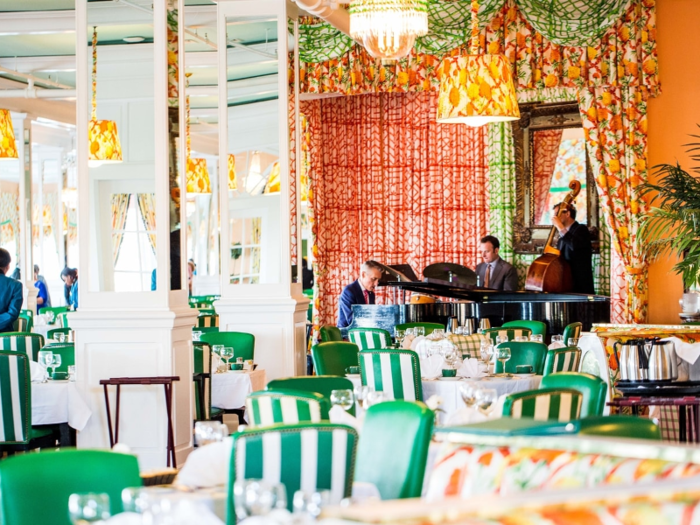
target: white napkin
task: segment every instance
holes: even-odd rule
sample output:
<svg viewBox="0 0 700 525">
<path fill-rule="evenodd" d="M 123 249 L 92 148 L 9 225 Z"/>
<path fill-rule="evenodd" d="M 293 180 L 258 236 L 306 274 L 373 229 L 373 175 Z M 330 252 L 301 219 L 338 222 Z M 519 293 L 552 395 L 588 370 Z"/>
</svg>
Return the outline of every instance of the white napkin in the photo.
<svg viewBox="0 0 700 525">
<path fill-rule="evenodd" d="M 475 358 L 470 358 L 464 360 L 461 365 L 457 370 L 457 376 L 461 377 L 470 378 L 479 378 L 485 376 L 484 372 L 481 371 L 481 367 L 479 365 L 479 361 Z"/>
<path fill-rule="evenodd" d="M 671 341 L 674 345 L 676 353 L 681 359 L 691 364 L 695 363 L 700 355 L 700 343 L 687 343 L 676 337 L 670 337 L 662 340 L 664 341 Z"/>
<path fill-rule="evenodd" d="M 412 349 L 412 344 L 415 338 L 415 336 L 411 335 L 406 335 L 402 341 L 402 348 L 405 349 Z"/>
<path fill-rule="evenodd" d="M 290 525 L 295 522 L 295 521 L 292 515 L 289 511 L 281 509 L 276 509 L 264 516 L 255 516 L 247 518 L 239 522 L 239 525 Z M 314 523 L 310 519 L 307 523 Z M 198 523 L 197 521 L 192 523 Z"/>
<path fill-rule="evenodd" d="M 445 426 L 458 426 L 481 422 L 489 420 L 502 418 L 503 408 L 507 394 L 499 396 L 499 397 L 492 410 L 489 415 L 485 415 L 475 407 L 468 407 L 464 406 L 455 411 L 449 416 L 445 422 Z"/>
<path fill-rule="evenodd" d="M 441 376 L 444 362 L 444 359 L 438 355 L 434 355 L 420 360 L 421 377 L 427 379 L 433 379 Z"/>
<path fill-rule="evenodd" d="M 205 446 L 196 448 L 188 457 L 177 477 L 175 484 L 194 488 L 199 487 L 211 487 L 228 483 L 230 464 L 230 459 L 233 441 L 231 437 L 227 437 L 223 441 L 209 444 Z"/>
<path fill-rule="evenodd" d="M 548 346 L 548 350 L 552 350 L 561 348 L 565 348 L 566 346 L 564 343 L 560 342 L 553 342 Z"/>
<path fill-rule="evenodd" d="M 211 368 L 212 372 L 216 372 L 221 365 L 223 364 L 223 360 L 221 358 L 218 354 L 212 352 L 211 356 L 212 358 Z"/>
<path fill-rule="evenodd" d="M 362 421 L 348 413 L 344 409 L 337 405 L 335 405 L 330 409 L 329 414 L 329 418 L 331 423 L 340 424 L 344 424 L 350 426 L 354 428 L 359 432 L 361 432 L 362 426 Z"/>
<path fill-rule="evenodd" d="M 32 382 L 42 382 L 47 379 L 48 375 L 45 367 L 38 363 L 34 361 L 30 361 L 30 373 Z"/>
<path fill-rule="evenodd" d="M 425 336 L 418 336 L 410 340 L 410 346 L 409 348 L 414 351 L 418 351 L 418 346 L 421 342 L 426 340 Z"/>
<path fill-rule="evenodd" d="M 39 326 L 44 326 L 48 324 L 47 322 L 46 315 L 44 314 L 39 314 L 34 317 L 34 325 Z"/>
<path fill-rule="evenodd" d="M 174 525 L 189 525 L 193 523 L 200 525 L 224 525 L 224 523 L 203 504 L 185 499 L 177 502 L 169 514 L 170 522 Z M 144 522 L 143 515 L 129 512 L 125 512 L 116 515 L 104 522 L 108 525 L 142 525 Z"/>
</svg>

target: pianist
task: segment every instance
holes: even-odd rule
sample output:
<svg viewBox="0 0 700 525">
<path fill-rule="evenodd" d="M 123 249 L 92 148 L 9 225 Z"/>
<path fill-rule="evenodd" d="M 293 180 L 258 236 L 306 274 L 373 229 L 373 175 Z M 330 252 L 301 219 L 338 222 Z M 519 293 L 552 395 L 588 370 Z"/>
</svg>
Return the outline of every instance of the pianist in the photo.
<svg viewBox="0 0 700 525">
<path fill-rule="evenodd" d="M 518 291 L 518 278 L 516 269 L 510 264 L 500 258 L 499 253 L 500 243 L 498 239 L 490 234 L 481 239 L 480 250 L 483 262 L 476 266 L 477 282 L 479 287 L 505 291 Z"/>
<path fill-rule="evenodd" d="M 343 328 L 347 327 L 353 322 L 352 304 L 375 304 L 375 295 L 374 290 L 382 275 L 383 267 L 379 263 L 370 260 L 363 263 L 361 270 L 359 279 L 348 285 L 344 289 L 339 300 L 338 327 Z"/>
</svg>

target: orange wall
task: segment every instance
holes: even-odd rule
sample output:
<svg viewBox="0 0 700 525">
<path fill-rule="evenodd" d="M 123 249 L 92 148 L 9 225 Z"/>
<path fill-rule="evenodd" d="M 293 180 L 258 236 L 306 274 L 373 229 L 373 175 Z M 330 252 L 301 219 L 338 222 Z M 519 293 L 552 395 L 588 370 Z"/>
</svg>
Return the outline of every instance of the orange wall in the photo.
<svg viewBox="0 0 700 525">
<path fill-rule="evenodd" d="M 662 94 L 648 102 L 648 129 L 649 165 L 680 162 L 687 171 L 693 166 L 683 145 L 691 141 L 690 134 L 700 134 L 700 86 L 700 30 L 698 26 L 700 19 L 700 0 L 657 0 L 657 42 Z M 678 323 L 680 308 L 678 302 L 683 292 L 682 279 L 671 270 L 675 260 L 661 260 L 651 266 L 649 273 L 649 323 Z"/>
</svg>

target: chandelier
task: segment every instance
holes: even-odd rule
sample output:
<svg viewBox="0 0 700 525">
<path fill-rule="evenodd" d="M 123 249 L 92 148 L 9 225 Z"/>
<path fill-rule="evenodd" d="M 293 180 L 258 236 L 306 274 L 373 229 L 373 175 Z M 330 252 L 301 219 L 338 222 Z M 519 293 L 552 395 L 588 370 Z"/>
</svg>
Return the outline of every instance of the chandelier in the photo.
<svg viewBox="0 0 700 525">
<path fill-rule="evenodd" d="M 416 37 L 425 35 L 428 31 L 428 25 L 427 4 L 425 0 L 353 0 L 350 5 L 349 11 L 350 17 L 350 36 L 362 44 L 371 56 L 381 59 L 399 59 L 408 55 L 413 47 Z"/>
</svg>

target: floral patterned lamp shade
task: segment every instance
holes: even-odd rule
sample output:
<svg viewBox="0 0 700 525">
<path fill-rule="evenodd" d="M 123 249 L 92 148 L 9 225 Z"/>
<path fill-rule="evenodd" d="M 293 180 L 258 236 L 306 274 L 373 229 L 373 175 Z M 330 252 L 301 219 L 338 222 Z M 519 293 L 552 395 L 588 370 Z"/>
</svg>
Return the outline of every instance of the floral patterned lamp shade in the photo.
<svg viewBox="0 0 700 525">
<path fill-rule="evenodd" d="M 463 123 L 469 126 L 481 126 L 491 122 L 500 122 L 520 119 L 520 114 L 509 62 L 503 55 L 478 54 L 479 36 L 477 15 L 479 3 L 472 1 L 472 33 L 470 54 L 444 58 L 442 65 L 442 74 L 439 92 L 437 122 L 442 123 Z"/>
<path fill-rule="evenodd" d="M 237 190 L 237 186 L 235 164 L 235 154 L 228 154 L 228 161 L 227 163 L 228 167 L 227 171 L 228 175 L 228 190 Z"/>
<path fill-rule="evenodd" d="M 10 111 L 5 109 L 0 109 L 0 160 L 18 159 L 18 153 L 16 148 L 15 137 L 11 118 Z"/>
<path fill-rule="evenodd" d="M 92 167 L 96 167 L 106 163 L 118 163 L 123 161 L 121 146 L 117 130 L 116 122 L 108 120 L 98 120 L 96 114 L 97 45 L 97 32 L 95 26 L 93 30 L 92 49 L 92 109 L 88 132 L 89 144 L 89 149 L 88 164 Z"/>
<path fill-rule="evenodd" d="M 428 31 L 427 1 L 423 0 L 356 0 L 351 2 L 349 10 L 350 16 L 350 33 L 353 38 L 362 44 L 372 57 L 383 59 L 398 59 L 407 56 L 413 47 L 416 37 L 425 35 Z"/>
<path fill-rule="evenodd" d="M 187 173 L 186 177 L 187 185 L 186 189 L 187 193 L 211 193 L 210 179 L 207 167 L 206 159 L 202 158 L 187 158 Z"/>
</svg>

